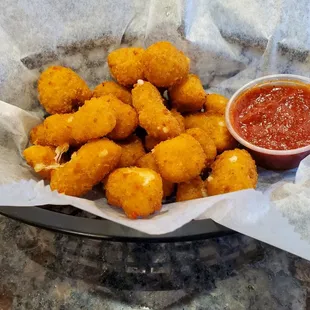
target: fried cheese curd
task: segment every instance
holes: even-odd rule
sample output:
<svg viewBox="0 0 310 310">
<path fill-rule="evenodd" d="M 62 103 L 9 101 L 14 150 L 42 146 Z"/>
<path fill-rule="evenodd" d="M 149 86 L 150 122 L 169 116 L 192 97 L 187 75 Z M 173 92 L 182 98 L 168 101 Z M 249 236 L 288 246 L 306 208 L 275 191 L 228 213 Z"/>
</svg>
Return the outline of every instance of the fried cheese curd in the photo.
<svg viewBox="0 0 310 310">
<path fill-rule="evenodd" d="M 116 120 L 116 124 L 113 130 L 108 135 L 109 138 L 115 140 L 121 140 L 126 138 L 132 134 L 138 125 L 138 115 L 136 111 L 133 107 L 129 105 L 124 103 L 113 95 L 109 94 L 101 97 L 98 99 L 103 100 L 104 104 L 109 104 L 115 112 Z"/>
<path fill-rule="evenodd" d="M 129 168 L 121 168 L 117 169 L 110 174 L 106 183 L 105 189 L 106 191 L 106 196 L 109 204 L 116 206 L 121 207 L 129 218 L 134 219 L 138 217 L 146 217 L 161 209 L 162 205 L 162 199 L 163 195 L 162 182 L 160 175 L 153 170 L 145 168 L 131 167 Z"/>
<path fill-rule="evenodd" d="M 206 100 L 206 94 L 204 90 L 201 82 L 198 76 L 193 74 L 189 74 L 188 76 L 179 83 L 172 86 L 169 90 L 169 97 L 172 103 L 172 107 L 176 108 L 179 112 L 196 112 L 201 110 Z"/>
<path fill-rule="evenodd" d="M 23 155 L 28 165 L 32 167 L 36 173 L 37 173 L 44 179 L 50 179 L 51 175 L 51 171 L 57 167 L 59 167 L 59 165 L 56 161 L 56 154 L 55 149 L 54 147 L 46 146 L 35 145 L 27 148 L 23 151 Z"/>
<path fill-rule="evenodd" d="M 205 167 L 205 168 L 209 168 L 213 162 L 217 154 L 217 151 L 216 146 L 212 138 L 208 136 L 208 135 L 205 131 L 200 128 L 191 128 L 186 130 L 186 133 L 190 135 L 198 141 L 203 149 L 206 156 Z"/>
<path fill-rule="evenodd" d="M 78 106 L 83 104 L 85 100 L 91 99 L 92 94 L 85 81 L 76 73 L 72 70 L 68 68 L 60 66 L 51 66 L 42 73 L 38 81 L 38 88 L 39 100 L 41 104 L 49 114 L 66 113 L 72 112 Z"/>
<path fill-rule="evenodd" d="M 145 51 L 143 57 L 144 73 L 145 77 L 149 82 L 158 87 L 169 87 L 179 82 L 187 76 L 189 72 L 190 60 L 179 50 L 169 42 L 164 41 L 158 42 L 148 47 Z"/>
<path fill-rule="evenodd" d="M 132 105 L 132 101 L 131 92 L 126 88 L 120 85 L 113 81 L 104 81 L 95 87 L 93 91 L 93 97 L 97 97 L 97 98 L 102 96 L 111 94 L 113 95 L 124 103 L 130 105 Z"/>
<path fill-rule="evenodd" d="M 205 111 L 210 112 L 212 112 L 223 115 L 225 114 L 226 106 L 229 100 L 229 99 L 224 96 L 217 94 L 213 93 L 215 94 L 208 94 L 206 97 L 205 104 L 204 102 L 205 110 Z"/>
<path fill-rule="evenodd" d="M 208 136 L 212 138 L 216 146 L 218 154 L 226 150 L 232 149 L 236 147 L 237 143 L 236 141 L 229 132 L 226 126 L 225 119 L 223 115 L 216 114 L 214 113 L 208 112 L 206 113 L 196 113 L 189 115 L 185 117 L 185 125 L 186 129 L 193 128 L 200 128 L 206 132 Z"/>
<path fill-rule="evenodd" d="M 217 157 L 215 161 L 212 165 L 212 172 L 205 182 L 207 192 L 209 196 L 227 193 L 256 187 L 258 178 L 257 170 L 255 162 L 252 158 L 250 154 L 245 150 L 237 149 L 226 151 Z"/>
<path fill-rule="evenodd" d="M 160 174 L 163 178 L 171 182 L 178 183 L 188 181 L 199 175 L 205 166 L 206 156 L 199 142 L 190 135 L 184 133 L 177 137 L 172 139 L 161 142 L 152 151 L 155 157 L 155 160 L 158 166 Z"/>
<path fill-rule="evenodd" d="M 206 197 L 207 195 L 204 182 L 199 175 L 193 179 L 189 181 L 180 183 L 177 186 L 176 200 L 177 202 L 195 199 Z"/>
<path fill-rule="evenodd" d="M 87 193 L 92 187 L 98 183 L 109 173 L 116 167 L 120 159 L 121 153 L 121 148 L 114 142 L 104 138 L 105 139 L 96 140 L 86 143 L 75 153 L 71 156 L 71 160 L 52 172 L 50 186 L 52 190 L 56 190 L 60 193 L 73 196 L 81 196 Z"/>
<path fill-rule="evenodd" d="M 127 48 L 121 48 L 113 51 L 109 54 L 107 59 L 109 68 L 112 76 L 115 78 L 118 83 L 124 86 L 131 86 L 136 83 L 138 79 L 144 79 L 144 67 L 142 62 L 142 58 L 144 53 L 145 52 L 143 48 L 133 47 L 129 47 Z"/>
<path fill-rule="evenodd" d="M 137 160 L 141 157 L 145 155 L 145 151 L 142 143 L 140 139 L 141 138 L 139 138 L 135 136 L 132 136 L 127 139 L 123 141 L 118 141 L 117 144 L 122 148 L 122 152 L 120 160 L 118 166 L 119 168 L 124 167 L 129 167 L 134 166 Z"/>
<path fill-rule="evenodd" d="M 153 170 L 158 173 L 160 173 L 153 154 L 152 153 L 148 153 L 138 159 L 136 163 L 136 166 L 142 168 L 148 168 Z M 163 198 L 165 198 L 171 196 L 174 190 L 174 183 L 173 183 L 162 178 L 163 186 Z"/>
<path fill-rule="evenodd" d="M 144 145 L 147 151 L 151 151 L 157 144 L 159 144 L 162 140 L 159 139 L 149 135 L 146 135 L 144 141 Z M 173 109 L 169 112 L 176 118 L 179 123 L 181 129 L 181 133 L 185 132 L 185 128 L 184 117 L 175 109 Z"/>
<path fill-rule="evenodd" d="M 32 143 L 35 144 L 57 146 L 67 143 L 70 145 L 75 145 L 84 143 L 92 139 L 103 137 L 112 131 L 116 124 L 115 110 L 109 105 L 105 104 L 105 101 L 100 98 L 93 98 L 90 100 L 85 102 L 85 103 L 77 112 L 68 114 L 58 114 L 52 115 L 46 118 L 43 123 L 40 124 L 31 130 L 30 137 Z"/>
<path fill-rule="evenodd" d="M 161 141 L 178 136 L 181 132 L 181 128 L 179 122 L 173 115 L 165 106 L 163 103 L 163 100 L 157 88 L 150 83 L 140 80 L 135 85 L 132 91 L 132 98 L 134 107 L 138 113 L 140 126 L 146 130 L 149 135 Z"/>
<path fill-rule="evenodd" d="M 76 143 L 72 136 L 72 116 L 71 112 L 66 114 L 55 114 L 48 117 L 40 124 L 33 128 L 30 133 L 30 139 L 31 143 L 35 145 L 52 146 L 57 146 L 62 145 L 67 142 L 70 145 L 75 145 Z"/>
</svg>

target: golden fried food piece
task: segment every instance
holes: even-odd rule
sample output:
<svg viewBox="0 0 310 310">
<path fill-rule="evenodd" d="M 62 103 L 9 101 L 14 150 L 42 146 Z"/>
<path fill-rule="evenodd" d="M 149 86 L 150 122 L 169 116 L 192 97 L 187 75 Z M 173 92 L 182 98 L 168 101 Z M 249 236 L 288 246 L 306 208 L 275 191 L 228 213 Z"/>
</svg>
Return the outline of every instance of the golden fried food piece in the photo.
<svg viewBox="0 0 310 310">
<path fill-rule="evenodd" d="M 162 185 L 162 181 L 160 175 L 153 170 L 145 168 L 132 167 L 130 168 L 119 168 L 112 172 L 109 176 L 105 187 L 106 191 L 106 196 L 109 204 L 116 206 L 122 207 L 125 213 L 129 218 L 134 219 L 138 217 L 146 217 L 155 212 L 160 210 L 162 205 L 161 203 L 163 194 Z"/>
<path fill-rule="evenodd" d="M 207 192 L 209 196 L 231 192 L 245 189 L 254 188 L 256 187 L 258 178 L 256 166 L 254 161 L 249 153 L 245 150 L 237 149 L 233 149 L 235 150 L 226 151 L 217 157 L 215 161 L 212 165 L 212 172 L 205 182 Z"/>
<path fill-rule="evenodd" d="M 229 99 L 219 94 L 208 94 L 205 101 L 205 110 L 208 112 L 213 112 L 215 113 L 224 115 L 225 113 L 226 106 L 229 100 Z"/>
<path fill-rule="evenodd" d="M 184 118 L 181 113 L 180 113 L 175 109 L 171 109 L 171 113 L 177 120 L 179 124 L 181 129 L 181 133 L 184 132 L 185 132 L 185 123 Z"/>
<path fill-rule="evenodd" d="M 206 156 L 199 142 L 191 136 L 187 134 L 181 134 L 180 136 L 160 143 L 152 150 L 161 175 L 165 179 L 172 182 L 177 183 L 189 181 L 200 174 L 205 165 Z"/>
<path fill-rule="evenodd" d="M 65 143 L 70 143 L 68 144 L 73 145 L 76 143 L 72 137 L 72 128 L 70 120 L 72 118 L 72 114 L 56 114 L 46 118 L 43 123 L 40 124 L 33 128 L 30 133 L 30 139 L 31 143 L 36 145 L 51 146 L 57 146 L 61 145 Z"/>
<path fill-rule="evenodd" d="M 206 94 L 204 90 L 201 82 L 198 76 L 193 74 L 189 74 L 188 76 L 179 83 L 172 86 L 169 90 L 169 97 L 172 103 L 172 106 L 181 112 L 195 112 L 201 110 L 206 99 Z"/>
<path fill-rule="evenodd" d="M 142 168 L 148 168 L 153 170 L 158 173 L 159 173 L 159 169 L 157 165 L 153 154 L 152 153 L 148 153 L 138 159 L 136 163 L 136 166 Z M 173 183 L 162 178 L 163 186 L 163 198 L 167 197 L 172 195 L 174 188 L 174 183 Z"/>
<path fill-rule="evenodd" d="M 144 145 L 147 151 L 151 151 L 154 147 L 162 141 L 162 140 L 149 135 L 146 135 L 145 138 Z M 184 118 L 176 109 L 172 109 L 171 112 L 171 113 L 177 120 L 180 126 L 181 132 L 181 133 L 185 132 L 185 129 Z"/>
<path fill-rule="evenodd" d="M 142 61 L 142 57 L 145 52 L 143 48 L 130 47 L 128 48 L 122 48 L 112 51 L 108 56 L 108 63 L 110 71 L 112 75 L 116 80 L 120 84 L 124 86 L 130 86 L 136 83 L 138 79 L 144 79 L 144 69 Z"/>
<path fill-rule="evenodd" d="M 146 79 L 153 84 L 158 87 L 169 87 L 175 84 L 183 79 L 188 75 L 190 64 L 190 60 L 180 51 L 169 42 L 162 41 L 164 42 L 158 42 L 148 47 L 143 55 L 144 73 Z"/>
<path fill-rule="evenodd" d="M 118 167 L 130 167 L 135 165 L 137 160 L 144 155 L 145 155 L 145 151 L 143 145 L 141 141 L 138 137 L 134 136 L 132 136 L 126 140 L 117 142 L 118 145 L 122 147 L 122 152 Z"/>
<path fill-rule="evenodd" d="M 32 129 L 30 135 L 31 142 L 34 144 L 56 146 L 62 145 L 66 143 L 70 145 L 75 145 L 84 143 L 90 140 L 102 137 L 109 133 L 114 129 L 116 122 L 115 111 L 110 105 L 104 104 L 106 102 L 100 98 L 93 98 L 90 100 L 85 102 L 84 106 L 74 113 L 52 115 L 46 118 L 43 123 L 40 124 Z"/>
<path fill-rule="evenodd" d="M 72 136 L 78 144 L 84 143 L 90 140 L 103 137 L 112 131 L 116 127 L 117 121 L 115 110 L 108 104 L 104 104 L 106 103 L 105 98 L 101 97 L 99 98 L 93 98 L 90 100 L 85 102 L 84 106 L 80 107 L 78 111 L 72 115 Z"/>
<path fill-rule="evenodd" d="M 25 149 L 23 153 L 25 159 L 28 165 L 29 165 L 44 179 L 50 179 L 51 175 L 51 171 L 59 166 L 55 159 L 56 155 L 54 147 L 46 146 L 34 145 L 36 146 L 31 146 Z"/>
<path fill-rule="evenodd" d="M 126 88 L 120 85 L 113 81 L 105 81 L 100 84 L 96 86 L 93 92 L 93 97 L 100 97 L 106 95 L 112 94 L 113 95 L 124 103 L 127 104 L 132 105 L 132 103 L 131 92 Z"/>
<path fill-rule="evenodd" d="M 140 126 L 146 130 L 149 135 L 155 138 L 163 141 L 164 140 L 178 136 L 181 132 L 181 128 L 179 122 L 165 106 L 163 103 L 163 100 L 158 90 L 150 83 L 139 80 L 132 91 L 132 98 L 134 107 L 138 113 L 139 117 L 139 122 Z"/>
<path fill-rule="evenodd" d="M 235 139 L 231 136 L 226 126 L 225 119 L 223 115 L 216 114 L 214 113 L 208 112 L 206 113 L 196 113 L 189 115 L 185 117 L 185 126 L 188 130 L 188 128 L 200 128 L 204 130 L 208 135 L 208 136 L 212 138 L 216 146 L 218 154 L 226 150 L 232 149 L 236 147 L 237 143 Z"/>
<path fill-rule="evenodd" d="M 204 183 L 200 176 L 198 176 L 193 179 L 189 181 L 180 183 L 177 185 L 176 202 L 202 198 L 207 196 L 207 194 Z"/>
<path fill-rule="evenodd" d="M 50 186 L 52 190 L 57 190 L 58 192 L 73 196 L 80 196 L 87 193 L 92 187 L 98 183 L 110 172 L 116 167 L 120 159 L 121 153 L 121 147 L 106 138 L 89 142 L 82 146 L 77 152 L 73 154 L 70 161 L 52 172 Z"/>
<path fill-rule="evenodd" d="M 213 162 L 217 154 L 217 151 L 216 146 L 212 138 L 208 136 L 208 135 L 205 131 L 200 128 L 191 128 L 186 130 L 186 133 L 190 135 L 198 141 L 202 147 L 206 156 L 205 167 L 205 168 L 209 168 Z"/>
<path fill-rule="evenodd" d="M 138 115 L 136 111 L 133 107 L 129 105 L 124 103 L 113 95 L 109 94 L 99 98 L 107 104 L 108 104 L 114 109 L 116 118 L 116 125 L 112 131 L 108 135 L 109 138 L 115 140 L 120 140 L 125 139 L 131 135 L 134 132 L 138 125 Z"/>
<path fill-rule="evenodd" d="M 38 85 L 39 101 L 46 111 L 51 114 L 64 113 L 71 113 L 78 105 L 83 105 L 84 101 L 91 98 L 92 94 L 85 81 L 83 81 L 81 77 L 71 69 L 60 66 L 51 66 L 44 71 L 39 78 Z"/>
</svg>

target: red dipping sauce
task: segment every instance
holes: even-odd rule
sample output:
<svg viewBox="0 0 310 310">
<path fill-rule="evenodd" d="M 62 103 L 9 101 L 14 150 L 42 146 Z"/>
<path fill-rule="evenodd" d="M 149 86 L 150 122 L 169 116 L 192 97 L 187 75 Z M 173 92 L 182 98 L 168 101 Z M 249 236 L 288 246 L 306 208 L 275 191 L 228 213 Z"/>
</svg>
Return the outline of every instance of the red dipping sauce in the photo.
<svg viewBox="0 0 310 310">
<path fill-rule="evenodd" d="M 272 150 L 290 150 L 299 148 L 310 145 L 310 87 L 302 85 L 274 85 L 270 84 L 251 88 L 244 92 L 236 101 L 231 110 L 230 119 L 235 131 L 245 140 L 256 146 Z"/>
</svg>

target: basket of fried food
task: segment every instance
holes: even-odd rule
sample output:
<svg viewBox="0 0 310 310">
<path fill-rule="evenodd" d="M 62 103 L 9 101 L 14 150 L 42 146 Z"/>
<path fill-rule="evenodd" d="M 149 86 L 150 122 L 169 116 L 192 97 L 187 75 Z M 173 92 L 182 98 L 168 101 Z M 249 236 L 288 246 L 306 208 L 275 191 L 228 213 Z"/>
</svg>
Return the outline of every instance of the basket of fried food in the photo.
<svg viewBox="0 0 310 310">
<path fill-rule="evenodd" d="M 198 76 L 190 72 L 190 60 L 184 53 L 168 42 L 158 42 L 145 49 L 138 47 L 121 48 L 113 51 L 108 55 L 107 60 L 111 75 L 115 81 L 103 81 L 91 91 L 84 80 L 69 68 L 58 66 L 51 66 L 42 73 L 38 81 L 38 95 L 40 103 L 49 115 L 43 122 L 31 130 L 30 135 L 31 146 L 24 150 L 23 154 L 26 161 L 40 177 L 48 181 L 52 190 L 66 195 L 82 197 L 96 186 L 101 188 L 110 206 L 121 208 L 130 219 L 145 218 L 160 210 L 164 201 L 184 201 L 256 187 L 257 179 L 257 169 L 254 161 L 246 150 L 240 149 L 226 127 L 224 115 L 227 98 L 219 94 L 207 94 Z"/>
</svg>

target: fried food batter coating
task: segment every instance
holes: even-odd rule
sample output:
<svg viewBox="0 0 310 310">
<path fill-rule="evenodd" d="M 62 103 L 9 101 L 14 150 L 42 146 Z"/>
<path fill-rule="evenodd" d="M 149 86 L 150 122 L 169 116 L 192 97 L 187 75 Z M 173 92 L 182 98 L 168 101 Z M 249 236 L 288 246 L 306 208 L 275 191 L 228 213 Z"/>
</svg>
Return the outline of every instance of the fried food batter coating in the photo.
<svg viewBox="0 0 310 310">
<path fill-rule="evenodd" d="M 212 165 L 212 173 L 205 182 L 207 192 L 209 196 L 231 192 L 245 189 L 254 188 L 256 187 L 258 178 L 256 166 L 254 161 L 249 153 L 245 150 L 237 149 L 233 149 L 235 150 L 226 151 L 217 157 L 215 161 Z"/>
<path fill-rule="evenodd" d="M 85 102 L 84 106 L 80 107 L 78 111 L 72 115 L 72 135 L 75 141 L 79 144 L 84 143 L 92 139 L 100 138 L 106 135 L 112 131 L 116 127 L 117 121 L 116 114 L 114 110 L 111 106 L 106 103 L 104 98 L 100 97 L 101 98 L 93 98 L 90 100 Z"/>
<path fill-rule="evenodd" d="M 189 74 L 188 76 L 179 83 L 172 86 L 169 90 L 169 97 L 172 103 L 172 106 L 181 112 L 196 112 L 201 110 L 206 99 L 206 94 L 204 90 L 201 82 L 198 76 L 193 74 Z"/>
<path fill-rule="evenodd" d="M 105 81 L 100 84 L 96 86 L 93 92 L 93 97 L 100 97 L 106 95 L 112 94 L 124 103 L 127 104 L 132 105 L 132 101 L 131 92 L 126 88 L 120 85 L 113 81 Z"/>
<path fill-rule="evenodd" d="M 181 134 L 180 136 L 160 143 L 154 148 L 153 153 L 161 175 L 165 179 L 171 182 L 178 183 L 188 181 L 199 175 L 205 166 L 206 156 L 199 142 L 190 135 L 186 134 Z"/>
<path fill-rule="evenodd" d="M 183 79 L 188 75 L 190 64 L 190 60 L 185 55 L 169 42 L 162 41 L 164 42 L 158 42 L 148 47 L 143 55 L 144 73 L 146 79 L 153 84 L 158 87 L 169 87 L 175 84 Z"/>
<path fill-rule="evenodd" d="M 66 143 L 72 145 L 76 144 L 72 136 L 72 125 L 70 121 L 72 117 L 72 114 L 56 114 L 46 118 L 43 123 L 40 124 L 33 128 L 30 133 L 30 139 L 31 143 L 36 145 L 51 146 L 57 146 L 62 145 Z"/>
<path fill-rule="evenodd" d="M 135 165 L 137 160 L 141 157 L 145 155 L 145 151 L 143 145 L 141 141 L 138 137 L 134 136 L 132 136 L 126 140 L 117 142 L 118 145 L 122 147 L 122 152 L 118 167 L 130 167 Z"/>
<path fill-rule="evenodd" d="M 179 122 L 165 106 L 163 103 L 163 100 L 158 90 L 150 83 L 139 80 L 132 91 L 132 98 L 134 107 L 138 113 L 139 117 L 139 122 L 140 126 L 146 130 L 149 135 L 153 137 L 162 141 L 171 138 L 178 136 L 181 132 L 181 128 Z"/>
<path fill-rule="evenodd" d="M 86 102 L 77 112 L 68 114 L 58 114 L 52 115 L 46 118 L 43 123 L 40 124 L 31 130 L 30 137 L 33 144 L 56 146 L 62 145 L 66 143 L 73 145 L 84 143 L 90 140 L 102 137 L 111 132 L 114 128 L 116 124 L 115 110 L 104 102 L 101 98 L 93 98 Z"/>
<path fill-rule="evenodd" d="M 132 167 L 130 168 L 119 168 L 112 172 L 109 176 L 105 187 L 106 191 L 106 196 L 109 204 L 122 207 L 125 213 L 129 218 L 134 219 L 138 217 L 146 217 L 155 212 L 160 210 L 162 206 L 161 202 L 163 194 L 162 185 L 162 181 L 160 175 L 153 170 L 145 168 Z"/>
<path fill-rule="evenodd" d="M 51 114 L 64 113 L 71 113 L 78 105 L 83 105 L 84 101 L 91 98 L 92 94 L 85 81 L 83 81 L 81 77 L 71 69 L 60 66 L 51 66 L 44 71 L 39 78 L 38 85 L 39 101 L 46 111 Z"/>
<path fill-rule="evenodd" d="M 129 105 L 124 103 L 113 95 L 109 94 L 98 98 L 105 104 L 110 106 L 114 110 L 116 118 L 116 125 L 112 131 L 108 135 L 109 138 L 115 140 L 121 140 L 126 138 L 132 134 L 135 130 L 138 125 L 138 115 L 134 108 Z"/>
<path fill-rule="evenodd" d="M 217 154 L 217 151 L 216 146 L 212 138 L 208 136 L 208 135 L 205 131 L 200 128 L 191 128 L 186 130 L 186 133 L 190 135 L 198 141 L 202 147 L 206 156 L 205 167 L 205 168 L 209 168 L 213 162 Z"/>
<path fill-rule="evenodd" d="M 200 176 L 198 176 L 193 179 L 187 182 L 183 182 L 178 184 L 177 187 L 176 200 L 177 202 L 195 199 L 202 198 L 207 196 L 207 194 L 204 183 Z"/>
<path fill-rule="evenodd" d="M 116 167 L 120 159 L 121 153 L 121 147 L 107 139 L 101 139 L 99 140 L 91 141 L 82 146 L 77 152 L 73 154 L 70 161 L 52 172 L 50 186 L 52 190 L 57 190 L 58 192 L 73 196 L 80 196 L 87 193 L 92 187 L 98 183 L 110 172 Z"/>
<path fill-rule="evenodd" d="M 25 159 L 28 165 L 32 167 L 43 179 L 50 179 L 51 175 L 51 171 L 59 166 L 55 159 L 56 155 L 54 147 L 46 146 L 34 145 L 36 146 L 31 146 L 25 149 L 23 153 Z"/>
<path fill-rule="evenodd" d="M 208 94 L 205 101 L 205 110 L 208 112 L 213 112 L 215 113 L 224 115 L 225 113 L 226 106 L 229 100 L 229 99 L 219 94 Z"/>
<path fill-rule="evenodd" d="M 157 165 L 153 154 L 151 153 L 147 153 L 147 154 L 143 156 L 137 160 L 136 165 L 137 166 L 141 168 L 148 168 L 153 170 L 158 173 L 159 173 L 159 169 Z M 163 186 L 163 198 L 170 196 L 171 196 L 174 190 L 174 183 L 173 183 L 162 178 Z"/>
<path fill-rule="evenodd" d="M 184 118 L 181 113 L 180 113 L 175 109 L 171 109 L 171 114 L 176 118 L 179 123 L 181 129 L 181 133 L 185 132 L 185 123 Z"/>
<path fill-rule="evenodd" d="M 116 80 L 120 84 L 124 86 L 130 86 L 136 83 L 138 79 L 144 79 L 144 69 L 142 61 L 142 57 L 145 51 L 143 48 L 130 47 L 128 48 L 122 48 L 112 51 L 108 56 L 108 63 L 110 71 L 112 75 Z"/>
<path fill-rule="evenodd" d="M 226 126 L 225 119 L 223 115 L 216 114 L 214 113 L 208 112 L 206 113 L 196 113 L 189 115 L 185 117 L 185 126 L 188 130 L 188 128 L 200 128 L 204 130 L 208 135 L 208 136 L 212 138 L 216 146 L 218 154 L 226 150 L 232 149 L 236 147 L 237 143 L 235 139 L 231 136 Z"/>
</svg>

